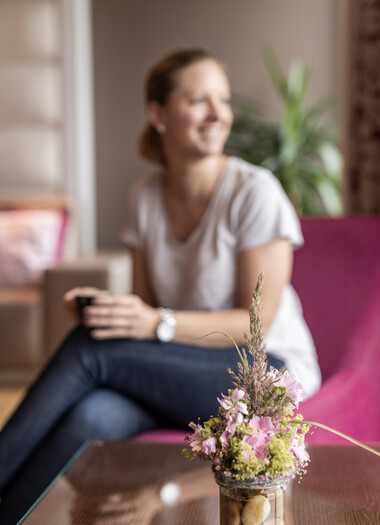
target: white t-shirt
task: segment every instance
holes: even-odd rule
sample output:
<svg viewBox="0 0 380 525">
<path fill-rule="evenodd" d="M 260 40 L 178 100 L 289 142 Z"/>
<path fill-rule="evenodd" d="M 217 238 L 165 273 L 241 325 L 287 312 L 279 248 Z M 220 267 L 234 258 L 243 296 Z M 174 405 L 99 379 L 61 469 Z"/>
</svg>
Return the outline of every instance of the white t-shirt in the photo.
<svg viewBox="0 0 380 525">
<path fill-rule="evenodd" d="M 185 241 L 178 241 L 172 234 L 164 206 L 161 176 L 157 174 L 146 178 L 136 184 L 131 193 L 131 211 L 122 237 L 128 246 L 140 248 L 145 255 L 149 280 L 157 302 L 161 306 L 179 310 L 199 311 L 222 310 L 236 307 L 235 299 L 236 295 L 237 253 L 246 249 L 263 245 L 280 238 L 288 238 L 295 249 L 304 243 L 298 219 L 294 210 L 277 179 L 270 172 L 235 157 L 229 157 L 216 189 L 200 222 Z M 288 369 L 297 376 L 302 383 L 308 397 L 320 387 L 320 374 L 313 341 L 303 318 L 302 309 L 297 295 L 290 284 L 284 290 L 278 311 L 266 338 L 267 351 L 274 356 L 284 360 Z"/>
</svg>

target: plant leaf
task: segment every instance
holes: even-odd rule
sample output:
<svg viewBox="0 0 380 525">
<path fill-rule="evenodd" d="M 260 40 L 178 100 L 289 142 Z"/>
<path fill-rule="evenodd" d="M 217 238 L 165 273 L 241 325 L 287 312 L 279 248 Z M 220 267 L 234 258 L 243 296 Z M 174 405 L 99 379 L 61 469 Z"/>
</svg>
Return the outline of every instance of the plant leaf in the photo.
<svg viewBox="0 0 380 525">
<path fill-rule="evenodd" d="M 273 83 L 278 92 L 282 98 L 286 98 L 287 94 L 287 80 L 285 75 L 273 50 L 269 48 L 262 49 L 262 56 Z"/>
</svg>

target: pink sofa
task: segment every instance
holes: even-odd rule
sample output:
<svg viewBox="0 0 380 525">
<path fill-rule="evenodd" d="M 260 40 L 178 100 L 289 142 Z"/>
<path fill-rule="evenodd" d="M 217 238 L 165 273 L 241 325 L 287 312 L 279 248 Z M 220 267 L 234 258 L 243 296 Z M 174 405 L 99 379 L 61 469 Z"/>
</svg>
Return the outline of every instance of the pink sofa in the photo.
<svg viewBox="0 0 380 525">
<path fill-rule="evenodd" d="M 307 420 L 323 423 L 362 441 L 380 441 L 380 216 L 372 217 L 348 217 L 340 219 L 318 218 L 306 218 L 301 220 L 306 243 L 295 255 L 293 283 L 302 300 L 305 316 L 315 340 L 323 378 L 322 388 L 313 397 L 301 404 L 300 410 Z M 157 430 L 139 436 L 138 440 L 173 441 L 182 441 L 186 432 L 180 431 Z M 317 428 L 307 439 L 311 442 L 342 442 L 342 438 Z"/>
<path fill-rule="evenodd" d="M 302 225 L 307 245 L 296 254 L 293 281 L 303 303 L 305 317 L 311 329 L 316 345 L 323 378 L 323 385 L 319 392 L 301 405 L 301 410 L 306 419 L 323 423 L 363 441 L 380 441 L 380 435 L 380 216 L 367 217 L 349 217 L 342 219 L 303 219 Z M 308 441 L 317 442 L 333 442 L 342 439 L 318 428 Z"/>
</svg>

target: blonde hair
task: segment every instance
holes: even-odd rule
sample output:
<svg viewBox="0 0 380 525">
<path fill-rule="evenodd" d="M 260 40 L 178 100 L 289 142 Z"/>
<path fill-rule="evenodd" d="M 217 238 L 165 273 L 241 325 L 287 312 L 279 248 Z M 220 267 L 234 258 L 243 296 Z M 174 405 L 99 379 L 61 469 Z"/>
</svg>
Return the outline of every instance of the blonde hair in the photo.
<svg viewBox="0 0 380 525">
<path fill-rule="evenodd" d="M 158 103 L 162 106 L 166 104 L 169 96 L 176 84 L 176 77 L 179 71 L 192 64 L 204 60 L 211 59 L 220 62 L 209 52 L 200 48 L 192 48 L 176 51 L 166 56 L 152 67 L 147 76 L 145 86 L 145 102 L 148 103 L 154 101 Z M 150 161 L 164 165 L 166 164 L 161 137 L 157 130 L 149 123 L 140 135 L 138 142 L 138 150 L 142 157 Z"/>
</svg>

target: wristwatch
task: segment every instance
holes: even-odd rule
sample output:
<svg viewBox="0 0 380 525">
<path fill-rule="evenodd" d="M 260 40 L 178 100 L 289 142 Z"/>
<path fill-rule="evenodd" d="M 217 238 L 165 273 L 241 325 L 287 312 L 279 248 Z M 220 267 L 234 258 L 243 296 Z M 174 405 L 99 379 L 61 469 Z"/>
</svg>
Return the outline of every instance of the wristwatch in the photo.
<svg viewBox="0 0 380 525">
<path fill-rule="evenodd" d="M 171 309 L 165 308 L 159 308 L 160 321 L 156 328 L 156 335 L 159 341 L 164 342 L 168 342 L 172 341 L 175 335 L 177 322 L 175 318 Z"/>
</svg>

